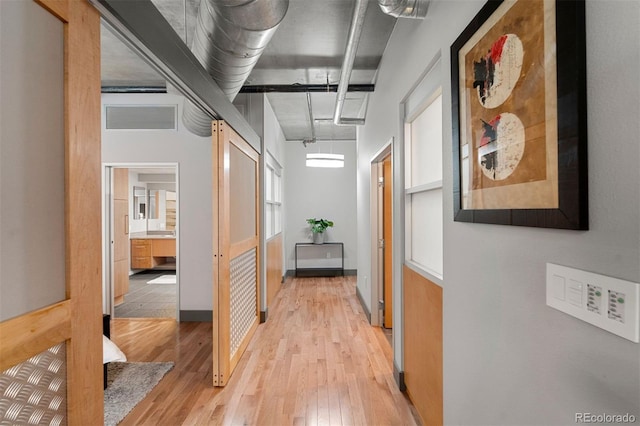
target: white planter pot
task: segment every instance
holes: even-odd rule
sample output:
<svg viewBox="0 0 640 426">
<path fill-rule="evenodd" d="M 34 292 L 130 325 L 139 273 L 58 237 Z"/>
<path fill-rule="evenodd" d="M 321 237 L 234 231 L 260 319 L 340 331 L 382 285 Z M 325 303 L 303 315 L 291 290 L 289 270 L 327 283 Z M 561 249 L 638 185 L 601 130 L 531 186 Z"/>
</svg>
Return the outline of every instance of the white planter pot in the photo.
<svg viewBox="0 0 640 426">
<path fill-rule="evenodd" d="M 316 244 L 323 244 L 324 242 L 324 233 L 315 233 L 314 231 L 313 236 L 313 243 Z"/>
</svg>

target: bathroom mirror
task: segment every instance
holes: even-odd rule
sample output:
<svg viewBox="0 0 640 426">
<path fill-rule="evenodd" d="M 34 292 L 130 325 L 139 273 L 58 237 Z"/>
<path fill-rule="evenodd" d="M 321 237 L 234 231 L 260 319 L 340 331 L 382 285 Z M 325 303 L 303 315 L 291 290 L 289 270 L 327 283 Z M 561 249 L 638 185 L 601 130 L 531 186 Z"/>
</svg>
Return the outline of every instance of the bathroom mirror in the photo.
<svg viewBox="0 0 640 426">
<path fill-rule="evenodd" d="M 148 226 L 148 230 L 175 230 L 176 222 L 176 192 L 162 189 L 151 189 L 149 192 L 149 200 L 148 219 L 150 219 Z"/>
<path fill-rule="evenodd" d="M 140 220 L 145 219 L 147 214 L 146 211 L 146 192 L 145 188 L 141 187 L 133 186 L 133 205 L 134 207 L 133 212 L 133 216 L 134 220 Z"/>
</svg>

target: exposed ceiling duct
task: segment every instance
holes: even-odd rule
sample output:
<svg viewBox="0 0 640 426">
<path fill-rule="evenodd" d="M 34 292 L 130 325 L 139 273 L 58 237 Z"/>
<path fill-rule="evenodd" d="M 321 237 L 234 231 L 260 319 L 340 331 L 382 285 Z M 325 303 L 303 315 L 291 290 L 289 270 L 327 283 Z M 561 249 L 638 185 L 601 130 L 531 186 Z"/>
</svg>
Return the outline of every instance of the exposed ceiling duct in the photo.
<svg viewBox="0 0 640 426">
<path fill-rule="evenodd" d="M 201 0 L 196 27 L 191 49 L 193 53 L 217 83 L 231 102 L 240 90 L 287 11 L 290 0 Z M 183 111 L 183 120 L 187 129 L 200 136 L 211 136 L 211 118 L 190 102 L 186 102 Z"/>
<path fill-rule="evenodd" d="M 333 121 L 335 125 L 345 125 L 364 124 L 364 119 L 356 118 L 342 118 L 342 112 L 347 92 L 350 78 L 353 67 L 358 46 L 364 23 L 364 20 L 368 4 L 368 0 L 356 0 L 356 2 L 350 27 L 338 86 Z"/>
<path fill-rule="evenodd" d="M 306 147 L 308 143 L 315 143 L 316 141 L 316 137 L 314 121 L 312 106 L 310 91 L 306 93 L 307 99 L 307 103 L 308 107 L 309 117 L 311 132 L 311 139 L 305 139 L 302 144 Z"/>
<path fill-rule="evenodd" d="M 364 22 L 368 1 L 366 0 L 356 0 L 356 2 L 351 23 L 341 71 L 340 80 L 338 86 L 333 121 L 335 125 L 360 125 L 364 124 L 365 120 L 361 118 L 346 118 L 342 117 L 342 113 L 350 79 Z M 409 18 L 422 19 L 426 17 L 429 0 L 378 0 L 379 5 L 383 12 L 397 18 Z"/>
<path fill-rule="evenodd" d="M 422 19 L 426 17 L 429 1 L 427 0 L 378 0 L 379 5 L 383 12 L 397 18 L 409 18 Z"/>
</svg>

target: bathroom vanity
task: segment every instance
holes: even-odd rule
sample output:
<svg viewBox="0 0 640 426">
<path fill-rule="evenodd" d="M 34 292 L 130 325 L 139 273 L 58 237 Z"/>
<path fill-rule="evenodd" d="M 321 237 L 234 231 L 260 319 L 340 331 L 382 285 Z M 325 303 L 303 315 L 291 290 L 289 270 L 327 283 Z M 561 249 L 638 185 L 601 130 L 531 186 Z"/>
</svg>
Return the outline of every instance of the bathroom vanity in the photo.
<svg viewBox="0 0 640 426">
<path fill-rule="evenodd" d="M 131 248 L 131 269 L 142 269 L 165 268 L 171 265 L 175 265 L 176 249 L 176 242 L 175 235 L 169 234 L 156 234 L 144 232 L 130 234 Z"/>
</svg>

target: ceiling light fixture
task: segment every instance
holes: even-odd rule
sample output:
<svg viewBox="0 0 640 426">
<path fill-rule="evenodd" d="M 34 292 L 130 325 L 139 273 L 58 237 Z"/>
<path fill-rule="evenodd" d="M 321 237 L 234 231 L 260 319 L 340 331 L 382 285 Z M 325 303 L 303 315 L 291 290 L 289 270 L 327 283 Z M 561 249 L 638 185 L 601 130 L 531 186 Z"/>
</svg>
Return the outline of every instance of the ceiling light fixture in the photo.
<svg viewBox="0 0 640 426">
<path fill-rule="evenodd" d="M 332 168 L 340 168 L 344 167 L 344 155 L 340 154 L 326 153 L 308 153 L 306 156 L 306 166 L 309 167 Z M 308 144 L 316 143 L 316 138 L 312 106 L 310 93 L 307 91 L 307 99 L 311 132 L 311 138 L 303 140 L 303 144 L 306 148 Z"/>
<path fill-rule="evenodd" d="M 308 153 L 306 156 L 306 166 L 309 167 L 334 168 L 344 168 L 344 154 L 317 153 Z"/>
</svg>

